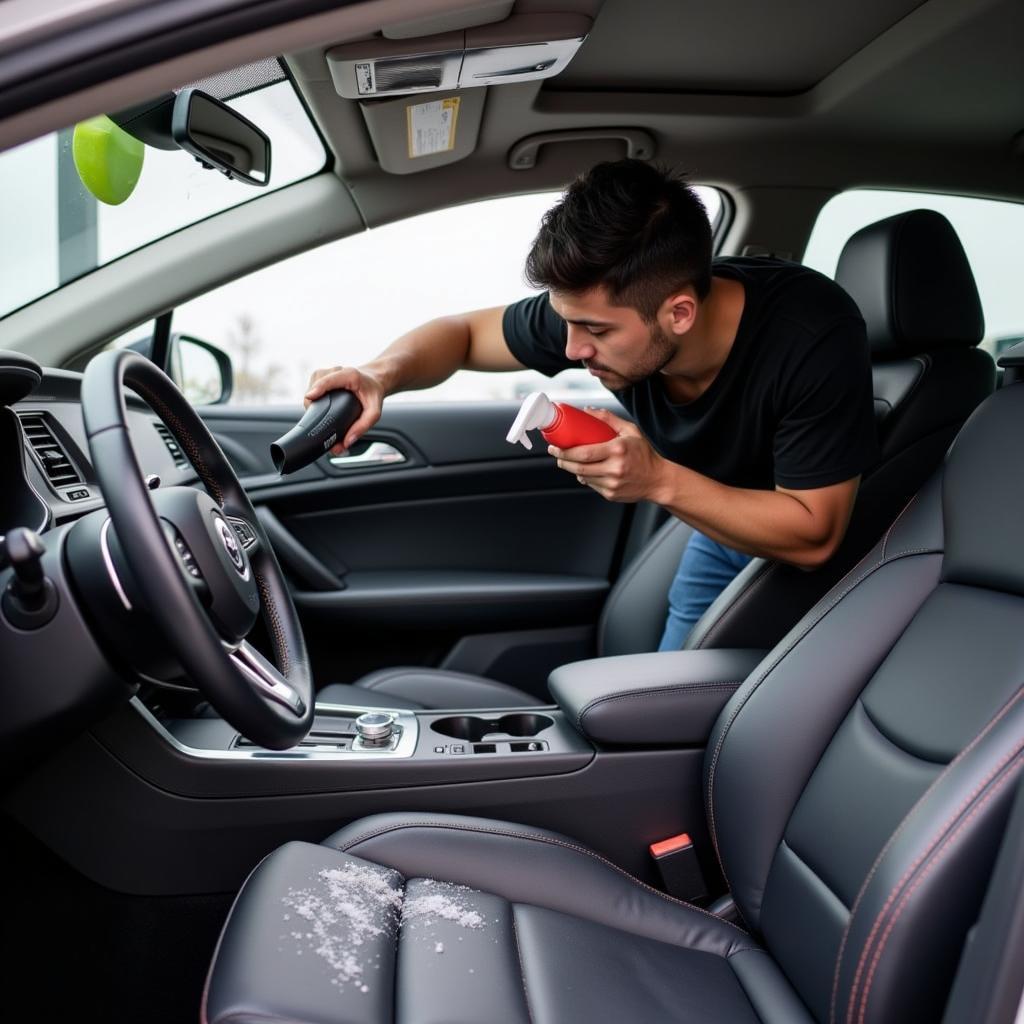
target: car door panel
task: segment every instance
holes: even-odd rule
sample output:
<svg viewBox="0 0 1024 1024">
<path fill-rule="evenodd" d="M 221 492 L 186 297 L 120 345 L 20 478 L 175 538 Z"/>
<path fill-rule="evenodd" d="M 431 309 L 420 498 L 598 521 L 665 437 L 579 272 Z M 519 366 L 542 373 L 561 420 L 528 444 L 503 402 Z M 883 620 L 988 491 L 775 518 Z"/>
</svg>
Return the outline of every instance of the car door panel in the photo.
<svg viewBox="0 0 1024 1024">
<path fill-rule="evenodd" d="M 319 682 L 352 681 L 366 671 L 395 664 L 439 665 L 457 671 L 478 671 L 543 694 L 543 679 L 554 664 L 593 653 L 594 626 L 610 584 L 630 514 L 629 506 L 607 502 L 556 467 L 542 440 L 532 453 L 506 443 L 505 435 L 518 407 L 515 403 L 458 404 L 392 403 L 355 451 L 383 442 L 400 452 L 404 461 L 348 467 L 327 457 L 284 479 L 273 472 L 268 445 L 295 422 L 299 410 L 210 407 L 203 417 L 241 473 L 290 582 L 307 633 Z"/>
</svg>

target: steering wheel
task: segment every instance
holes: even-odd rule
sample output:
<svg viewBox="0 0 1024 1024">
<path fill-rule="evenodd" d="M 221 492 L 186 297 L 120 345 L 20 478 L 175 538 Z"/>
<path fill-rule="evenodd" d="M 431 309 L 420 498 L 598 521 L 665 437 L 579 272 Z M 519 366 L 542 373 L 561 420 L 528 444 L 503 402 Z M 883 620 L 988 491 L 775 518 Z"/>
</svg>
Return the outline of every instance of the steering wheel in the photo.
<svg viewBox="0 0 1024 1024">
<path fill-rule="evenodd" d="M 298 617 L 270 543 L 239 480 L 205 424 L 168 376 L 140 353 L 122 350 L 101 353 L 88 364 L 82 387 L 83 414 L 92 461 L 117 542 L 138 589 L 186 675 L 226 720 L 254 743 L 274 750 L 291 747 L 308 733 L 314 712 L 312 673 Z M 150 491 L 132 447 L 123 392 L 125 386 L 135 391 L 161 419 L 190 460 L 206 489 L 175 486 Z M 245 640 L 262 613 L 274 649 L 274 665 Z"/>
</svg>

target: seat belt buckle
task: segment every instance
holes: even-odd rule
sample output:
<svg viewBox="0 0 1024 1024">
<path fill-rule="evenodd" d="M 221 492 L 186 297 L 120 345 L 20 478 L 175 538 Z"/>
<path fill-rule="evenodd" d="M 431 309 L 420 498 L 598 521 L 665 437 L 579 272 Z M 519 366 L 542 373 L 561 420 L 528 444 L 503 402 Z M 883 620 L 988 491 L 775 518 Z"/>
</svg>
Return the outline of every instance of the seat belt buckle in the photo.
<svg viewBox="0 0 1024 1024">
<path fill-rule="evenodd" d="M 649 850 L 657 865 L 665 891 L 675 898 L 692 902 L 707 896 L 707 888 L 693 843 L 688 834 L 684 833 L 650 844 Z"/>
</svg>

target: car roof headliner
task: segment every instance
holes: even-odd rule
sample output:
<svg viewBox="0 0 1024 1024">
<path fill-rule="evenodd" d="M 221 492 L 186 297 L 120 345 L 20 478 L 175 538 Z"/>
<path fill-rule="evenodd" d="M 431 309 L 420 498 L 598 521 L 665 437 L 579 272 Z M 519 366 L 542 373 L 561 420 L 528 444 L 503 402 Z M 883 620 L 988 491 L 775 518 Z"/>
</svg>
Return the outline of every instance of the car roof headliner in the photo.
<svg viewBox="0 0 1024 1024">
<path fill-rule="evenodd" d="M 692 171 L 699 180 L 735 186 L 815 187 L 832 191 L 861 186 L 931 189 L 1008 198 L 1022 197 L 1024 86 L 1019 49 L 1024 33 L 1024 4 L 1017 0 L 864 0 L 856 5 L 793 0 L 782 6 L 757 0 L 733 0 L 728 4 L 666 3 L 662 0 L 518 0 L 513 13 L 570 9 L 597 14 L 593 30 L 568 69 L 547 81 L 489 88 L 476 152 L 458 163 L 410 176 L 381 171 L 356 101 L 341 99 L 333 89 L 324 55 L 338 40 L 288 55 L 288 63 L 369 223 L 478 195 L 522 191 L 556 184 L 597 160 L 622 156 L 622 143 L 609 141 L 554 146 L 531 173 L 508 169 L 507 152 L 519 140 L 534 133 L 577 128 L 630 127 L 648 129 L 658 141 L 657 159 Z"/>
<path fill-rule="evenodd" d="M 144 20 L 154 8 L 137 0 L 95 0 L 86 4 L 52 0 L 52 43 L 62 61 L 47 103 L 25 100 L 26 88 L 38 93 L 47 71 L 30 46 L 45 36 L 46 16 L 34 2 L 15 0 L 9 6 L 17 17 L 0 18 L 0 147 L 259 57 L 283 54 L 336 159 L 335 170 L 352 189 L 369 223 L 481 195 L 527 191 L 556 185 L 596 160 L 622 155 L 621 142 L 576 143 L 545 148 L 533 171 L 510 171 L 507 150 L 525 135 L 551 130 L 634 127 L 655 134 L 658 160 L 691 169 L 699 179 L 738 187 L 814 188 L 830 192 L 857 186 L 915 188 L 1017 199 L 1024 197 L 1024 86 L 1019 51 L 1024 32 L 1024 5 L 1018 0 L 863 0 L 855 4 L 792 0 L 781 5 L 755 0 L 732 0 L 727 4 L 633 0 L 516 0 L 513 12 L 576 11 L 596 17 L 592 32 L 567 70 L 550 80 L 488 88 L 479 142 L 471 156 L 455 164 L 410 176 L 386 174 L 377 161 L 357 102 L 339 98 L 330 80 L 323 53 L 338 43 L 371 37 L 383 27 L 421 16 L 495 5 L 495 0 L 372 0 L 362 3 L 316 0 L 271 5 L 244 0 L 193 0 L 188 4 L 160 5 L 161 17 L 179 19 L 179 36 L 164 28 L 164 50 Z M 92 10 L 91 53 L 76 53 L 68 26 L 71 7 L 76 27 Z M 204 34 L 195 29 L 198 9 L 231 13 L 217 37 L 213 20 Z M 137 37 L 113 32 L 112 12 L 137 19 Z M 10 106 L 21 90 L 22 107 Z"/>
<path fill-rule="evenodd" d="M 193 0 L 157 6 L 165 17 L 177 16 L 189 36 L 149 33 L 145 58 L 129 43 L 115 47 L 110 31 L 91 36 L 92 56 L 76 60 L 74 33 L 54 28 L 58 75 L 48 76 L 32 48 L 47 44 L 44 29 L 33 23 L 30 42 L 18 46 L 18 25 L 0 17 L 0 148 L 266 56 L 283 55 L 334 156 L 332 170 L 155 242 L 141 253 L 65 286 L 51 301 L 34 304 L 4 320 L 7 347 L 31 351 L 54 364 L 216 284 L 310 247 L 372 225 L 481 197 L 554 189 L 597 160 L 621 157 L 622 143 L 609 140 L 545 146 L 532 170 L 511 170 L 508 151 L 523 136 L 550 130 L 638 127 L 655 135 L 658 160 L 691 170 L 696 180 L 730 187 L 734 210 L 722 251 L 737 252 L 750 243 L 799 256 L 821 206 L 835 191 L 858 186 L 916 189 L 1023 200 L 1024 86 L 1017 49 L 1024 34 L 1024 2 L 1013 0 L 868 0 L 858 5 L 830 4 L 827 18 L 808 0 L 768 6 L 761 0 L 731 0 L 727 20 L 714 20 L 725 5 L 670 4 L 652 0 L 540 0 L 517 0 L 515 11 L 597 11 L 596 26 L 568 70 L 555 79 L 474 90 L 486 96 L 478 144 L 470 156 L 446 167 L 405 175 L 385 173 L 376 158 L 359 103 L 337 96 L 323 54 L 338 43 L 373 37 L 381 28 L 420 16 L 492 4 L 495 0 L 290 0 L 276 4 L 238 0 Z M 198 5 L 233 9 L 218 38 L 208 26 L 201 46 L 184 10 Z M 100 7 L 150 12 L 156 8 L 139 0 L 104 0 Z M 419 254 L 396 254 L 395 272 L 413 269 Z M 123 25 L 124 39 L 143 39 L 143 26 Z M 18 84 L 11 65 L 33 69 Z M 62 330 L 73 310 L 76 332 Z"/>
</svg>

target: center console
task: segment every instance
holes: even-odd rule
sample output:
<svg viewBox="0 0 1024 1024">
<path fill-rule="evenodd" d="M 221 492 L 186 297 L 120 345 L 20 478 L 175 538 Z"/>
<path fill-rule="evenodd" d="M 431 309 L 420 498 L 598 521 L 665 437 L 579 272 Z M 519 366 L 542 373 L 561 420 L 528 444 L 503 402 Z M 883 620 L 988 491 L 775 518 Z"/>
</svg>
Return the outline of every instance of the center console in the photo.
<svg viewBox="0 0 1024 1024">
<path fill-rule="evenodd" d="M 173 718 L 156 715 L 139 700 L 131 702 L 136 715 L 176 750 L 190 758 L 234 764 L 259 762 L 264 776 L 272 765 L 288 766 L 290 777 L 296 782 L 305 773 L 304 787 L 309 785 L 308 773 L 296 772 L 298 763 L 346 771 L 345 780 L 356 782 L 369 771 L 395 785 L 412 784 L 426 780 L 481 780 L 563 772 L 581 767 L 595 755 L 593 745 L 577 731 L 561 710 L 555 708 L 461 711 L 417 711 L 317 704 L 313 725 L 307 737 L 289 751 L 268 751 L 250 742 L 220 718 Z"/>
<path fill-rule="evenodd" d="M 251 745 L 220 717 L 179 717 L 135 697 L 51 758 L 7 796 L 6 807 L 16 818 L 83 874 L 112 889 L 149 895 L 235 891 L 261 856 L 290 839 L 318 842 L 346 823 L 369 814 L 390 811 L 447 812 L 520 822 L 570 835 L 642 879 L 654 881 L 647 843 L 686 831 L 700 849 L 708 850 L 701 786 L 704 747 L 717 714 L 762 655 L 755 651 L 696 651 L 596 659 L 558 668 L 549 682 L 559 706 L 500 709 L 405 710 L 319 704 L 309 736 L 290 751 L 270 751 Z"/>
</svg>

